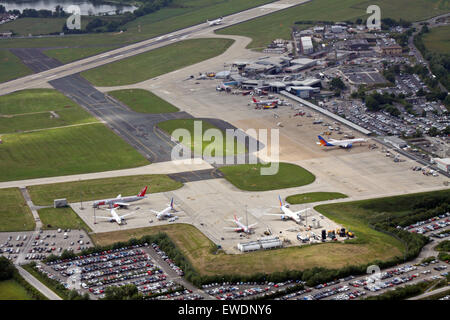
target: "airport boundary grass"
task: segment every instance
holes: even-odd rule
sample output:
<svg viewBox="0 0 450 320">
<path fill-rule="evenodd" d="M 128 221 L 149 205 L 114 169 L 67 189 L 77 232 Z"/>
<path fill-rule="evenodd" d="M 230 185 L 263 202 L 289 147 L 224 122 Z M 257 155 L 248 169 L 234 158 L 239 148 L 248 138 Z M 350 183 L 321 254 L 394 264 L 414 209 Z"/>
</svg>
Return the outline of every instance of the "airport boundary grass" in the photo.
<svg viewBox="0 0 450 320">
<path fill-rule="evenodd" d="M 252 191 L 260 191 L 275 190 L 301 186 L 309 184 L 315 181 L 315 176 L 304 168 L 294 164 L 280 162 L 278 172 L 273 175 L 261 175 L 261 167 L 268 167 L 272 164 L 261 165 L 263 164 L 245 164 L 221 167 L 219 170 L 224 174 L 225 179 L 241 190 Z"/>
<path fill-rule="evenodd" d="M 81 75 L 95 86 L 116 86 L 133 84 L 141 82 L 151 78 L 159 76 L 208 59 L 216 56 L 224 52 L 235 40 L 216 38 L 203 38 L 197 39 L 186 40 L 165 46 L 115 62 L 82 72 Z"/>
<path fill-rule="evenodd" d="M 92 229 L 73 211 L 71 207 L 65 207 L 63 208 L 47 208 L 39 209 L 38 212 L 41 221 L 43 225 L 42 229 L 46 230 L 55 229 L 83 229 L 88 233 L 92 232 Z"/>
<path fill-rule="evenodd" d="M 445 280 L 442 279 L 438 280 L 433 280 L 431 281 L 423 280 L 418 283 L 410 285 L 406 285 L 402 287 L 399 287 L 393 290 L 390 290 L 382 294 L 365 298 L 364 300 L 381 300 L 385 301 L 394 300 L 403 300 L 420 295 L 424 293 L 429 289 L 436 285 L 443 284 Z M 446 279 L 444 283 L 447 283 Z"/>
<path fill-rule="evenodd" d="M 184 141 L 182 138 L 180 142 L 181 143 L 193 151 L 195 151 L 197 141 L 195 136 L 194 127 L 194 122 L 201 122 L 202 128 L 202 138 L 201 142 L 202 144 L 201 148 L 202 154 L 206 151 L 206 149 L 209 145 L 213 146 L 215 140 L 211 141 L 203 140 L 203 137 L 206 131 L 210 129 L 214 129 L 218 130 L 222 132 L 223 140 L 223 145 L 221 142 L 218 146 L 219 150 L 211 151 L 212 156 L 221 156 L 225 155 L 229 156 L 238 154 L 245 153 L 246 149 L 244 145 L 238 143 L 235 137 L 233 146 L 226 145 L 226 133 L 207 121 L 206 120 L 192 119 L 173 119 L 171 120 L 163 121 L 158 123 L 157 127 L 164 131 L 169 135 L 172 136 L 173 132 L 178 129 L 185 129 L 189 132 L 191 139 L 190 141 Z"/>
<path fill-rule="evenodd" d="M 337 192 L 312 192 L 310 193 L 305 193 L 292 195 L 287 197 L 286 200 L 289 204 L 301 204 L 315 202 L 331 200 L 339 199 L 348 197 L 347 195 Z"/>
<path fill-rule="evenodd" d="M 80 126 L 57 128 L 26 133 L 18 133 L 1 135 L 3 142 L 0 146 L 0 181 L 6 181 L 67 175 L 81 173 L 97 172 L 142 166 L 150 163 L 132 147 L 102 124 L 98 123 Z"/>
<path fill-rule="evenodd" d="M 153 235 L 162 232 L 167 234 L 176 247 L 195 270 L 189 279 L 197 285 L 212 282 L 235 281 L 256 281 L 264 279 L 269 275 L 278 282 L 288 279 L 301 279 L 312 285 L 352 275 L 365 273 L 367 266 L 374 264 L 384 268 L 415 258 L 426 241 L 426 237 L 400 230 L 395 233 L 386 225 L 379 222 L 390 221 L 396 224 L 402 220 L 407 223 L 409 214 L 415 218 L 432 215 L 444 210 L 440 203 L 440 199 L 448 198 L 449 190 L 426 193 L 316 206 L 315 209 L 329 218 L 339 223 L 356 234 L 356 238 L 340 242 L 332 242 L 239 254 L 227 254 L 217 249 L 216 245 L 195 227 L 187 224 L 174 224 L 120 231 L 94 234 L 91 238 L 97 246 L 110 245 L 118 241 L 125 242 L 132 238 L 136 239 L 148 235 Z M 375 226 L 382 231 L 375 230 L 371 226 Z M 417 210 L 420 216 L 414 215 Z"/>
<path fill-rule="evenodd" d="M 0 83 L 4 82 L 25 76 L 33 73 L 31 69 L 30 69 L 16 56 L 8 50 L 0 50 Z"/>
<path fill-rule="evenodd" d="M 147 90 L 141 89 L 125 89 L 121 90 L 111 91 L 107 94 L 118 100 L 126 105 L 131 109 L 136 112 L 143 113 L 150 113 L 154 114 L 161 113 L 167 113 L 178 112 L 179 109 L 151 92 Z"/>
<path fill-rule="evenodd" d="M 448 12 L 450 9 L 450 3 L 441 1 L 425 0 L 398 0 L 394 1 L 386 0 L 375 0 L 370 2 L 357 0 L 342 0 L 338 1 L 330 0 L 314 0 L 294 7 L 279 11 L 269 15 L 258 18 L 222 29 L 216 32 L 223 35 L 230 34 L 250 37 L 254 40 L 249 44 L 248 48 L 259 48 L 264 47 L 269 44 L 272 40 L 279 38 L 290 40 L 291 27 L 295 26 L 300 29 L 306 28 L 310 25 L 295 25 L 297 21 L 309 22 L 320 21 L 354 21 L 358 18 L 366 19 L 369 15 L 365 12 L 369 5 L 376 5 L 380 6 L 383 18 L 392 18 L 397 19 L 401 18 L 407 21 L 417 21 Z"/>
<path fill-rule="evenodd" d="M 35 222 L 31 212 L 18 188 L 8 188 L 6 189 L 0 189 L 0 221 L 1 219 L 0 228 L 0 232 L 13 231 L 23 231 L 34 230 L 35 226 Z"/>
<path fill-rule="evenodd" d="M 66 198 L 69 203 L 74 202 L 96 200 L 104 198 L 113 198 L 120 194 L 123 196 L 136 195 L 146 185 L 148 185 L 148 193 L 155 193 L 175 190 L 182 187 L 183 183 L 174 180 L 166 175 L 160 174 L 155 174 L 151 175 L 140 175 L 78 181 L 63 183 L 48 184 L 31 186 L 27 187 L 32 200 L 35 205 L 51 205 L 54 199 Z"/>
</svg>

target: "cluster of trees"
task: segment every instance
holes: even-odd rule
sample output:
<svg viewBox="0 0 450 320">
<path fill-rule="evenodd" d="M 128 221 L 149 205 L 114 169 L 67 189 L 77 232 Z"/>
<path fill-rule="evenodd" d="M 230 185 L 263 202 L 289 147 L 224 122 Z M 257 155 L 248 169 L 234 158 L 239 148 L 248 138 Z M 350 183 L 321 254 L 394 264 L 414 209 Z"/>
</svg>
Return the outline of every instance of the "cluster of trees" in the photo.
<svg viewBox="0 0 450 320">
<path fill-rule="evenodd" d="M 335 94 L 335 96 L 340 96 L 342 90 L 346 89 L 346 87 L 344 83 L 340 78 L 336 77 L 332 79 L 329 84 L 330 85 L 330 89 L 334 90 Z"/>
<path fill-rule="evenodd" d="M 443 86 L 445 86 L 447 90 L 450 88 L 450 54 L 446 53 L 445 54 L 441 53 L 433 52 L 428 51 L 423 42 L 423 35 L 429 32 L 428 25 L 424 24 L 421 30 L 414 38 L 414 43 L 418 50 L 420 50 L 423 56 L 429 63 L 430 68 L 432 72 Z M 446 106 L 449 111 L 450 109 L 450 96 L 445 92 L 441 92 L 437 80 L 430 76 L 428 71 L 422 75 L 422 78 L 428 86 L 432 89 L 432 93 L 426 98 L 437 100 L 441 100 Z"/>
<path fill-rule="evenodd" d="M 39 10 L 28 8 L 30 9 L 23 9 L 22 14 L 18 9 L 6 11 L 6 8 L 2 5 L 0 5 L 0 14 L 8 13 L 16 15 L 20 17 L 21 18 L 25 17 L 42 18 L 56 18 L 65 17 L 69 15 L 62 9 L 64 8 L 59 5 L 55 6 L 55 10 L 53 13 L 51 10 L 47 10 L 43 9 Z"/>
<path fill-rule="evenodd" d="M 393 116 L 397 117 L 401 114 L 397 107 L 393 106 L 392 103 L 399 102 L 400 99 L 395 96 L 395 94 L 391 94 L 385 93 L 381 94 L 377 92 L 375 92 L 369 95 L 365 95 L 364 101 L 368 110 L 374 112 L 384 110 L 388 112 Z"/>
<path fill-rule="evenodd" d="M 390 18 L 385 18 L 381 19 L 381 29 L 384 30 L 389 30 L 390 28 L 400 26 L 404 28 L 408 28 L 411 27 L 412 23 L 408 21 L 401 19 L 397 21 L 397 20 Z"/>
<path fill-rule="evenodd" d="M 24 279 L 20 275 L 18 271 L 11 261 L 1 255 L 0 260 L 0 281 L 10 280 L 12 279 L 19 283 L 23 287 L 24 287 L 27 292 L 33 299 L 38 300 L 47 300 L 37 289 L 32 286 Z"/>
</svg>

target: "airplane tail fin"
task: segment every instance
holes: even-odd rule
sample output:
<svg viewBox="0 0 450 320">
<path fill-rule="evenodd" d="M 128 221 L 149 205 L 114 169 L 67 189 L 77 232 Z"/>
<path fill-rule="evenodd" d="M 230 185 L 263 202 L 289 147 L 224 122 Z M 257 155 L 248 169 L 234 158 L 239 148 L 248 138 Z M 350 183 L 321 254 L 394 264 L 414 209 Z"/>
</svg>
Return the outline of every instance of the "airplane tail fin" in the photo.
<svg viewBox="0 0 450 320">
<path fill-rule="evenodd" d="M 280 206 L 281 208 L 283 205 L 283 203 L 280 195 L 277 197 L 279 198 Z"/>
<path fill-rule="evenodd" d="M 330 145 L 324 138 L 319 135 L 318 137 L 320 145 L 322 146 L 326 146 Z"/>
<path fill-rule="evenodd" d="M 143 197 L 146 193 L 148 186 L 144 186 L 146 187 L 142 189 L 138 195 L 139 197 Z"/>
<path fill-rule="evenodd" d="M 253 102 L 257 103 L 258 102 L 255 97 L 252 97 Z"/>
<path fill-rule="evenodd" d="M 174 209 L 173 202 L 173 198 L 172 198 L 170 203 L 170 207 L 173 209 Z"/>
</svg>

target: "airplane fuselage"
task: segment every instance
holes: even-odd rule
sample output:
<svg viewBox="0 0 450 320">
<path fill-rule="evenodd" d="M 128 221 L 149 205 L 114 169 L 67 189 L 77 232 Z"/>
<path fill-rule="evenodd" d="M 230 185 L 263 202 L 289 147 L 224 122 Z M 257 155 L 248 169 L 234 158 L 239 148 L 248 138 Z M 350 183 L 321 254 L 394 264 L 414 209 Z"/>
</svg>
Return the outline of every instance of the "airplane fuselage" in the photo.
<svg viewBox="0 0 450 320">
<path fill-rule="evenodd" d="M 125 202 L 125 203 L 137 201 L 143 199 L 147 197 L 145 196 L 129 196 L 125 197 L 115 198 L 100 200 L 96 201 L 93 203 L 93 207 L 97 207 L 103 205 L 113 205 L 116 203 Z"/>
</svg>

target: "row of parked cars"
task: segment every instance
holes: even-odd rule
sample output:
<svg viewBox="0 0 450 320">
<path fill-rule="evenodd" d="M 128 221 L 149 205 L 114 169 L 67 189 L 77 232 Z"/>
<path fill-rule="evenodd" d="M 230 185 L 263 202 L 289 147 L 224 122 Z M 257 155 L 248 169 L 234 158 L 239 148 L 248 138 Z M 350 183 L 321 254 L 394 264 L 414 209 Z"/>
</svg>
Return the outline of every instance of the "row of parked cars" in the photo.
<svg viewBox="0 0 450 320">
<path fill-rule="evenodd" d="M 152 243 L 152 247 L 161 258 L 168 264 L 170 268 L 176 272 L 178 276 L 183 276 L 184 274 L 183 270 L 179 267 L 168 257 L 164 251 L 160 249 L 160 248 L 156 243 Z"/>
<path fill-rule="evenodd" d="M 446 227 L 446 226 L 450 225 L 450 212 L 447 212 L 431 218 L 427 219 L 428 220 L 419 221 L 413 224 L 407 226 L 403 228 L 403 229 L 407 231 L 410 230 L 411 232 L 424 233 Z M 427 224 L 431 224 L 429 225 L 421 228 L 421 226 L 423 226 Z M 400 228 L 402 227 L 397 227 Z"/>
</svg>

